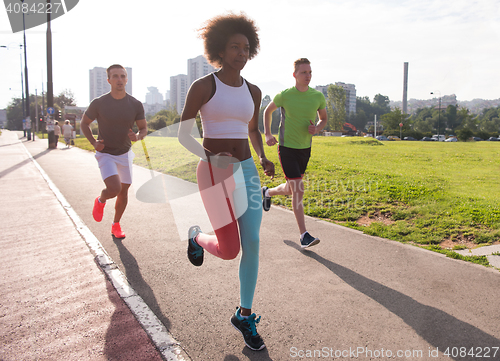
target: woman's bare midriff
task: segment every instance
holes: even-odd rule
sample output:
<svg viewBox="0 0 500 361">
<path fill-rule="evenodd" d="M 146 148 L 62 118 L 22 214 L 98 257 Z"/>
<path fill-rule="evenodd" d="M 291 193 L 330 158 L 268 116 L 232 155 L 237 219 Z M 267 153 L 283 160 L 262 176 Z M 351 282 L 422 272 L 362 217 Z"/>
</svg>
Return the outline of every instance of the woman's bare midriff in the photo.
<svg viewBox="0 0 500 361">
<path fill-rule="evenodd" d="M 251 156 L 248 139 L 224 139 L 204 138 L 203 143 L 204 148 L 215 154 L 224 153 L 222 152 L 230 153 L 232 157 L 237 158 L 240 162 L 250 158 Z"/>
</svg>

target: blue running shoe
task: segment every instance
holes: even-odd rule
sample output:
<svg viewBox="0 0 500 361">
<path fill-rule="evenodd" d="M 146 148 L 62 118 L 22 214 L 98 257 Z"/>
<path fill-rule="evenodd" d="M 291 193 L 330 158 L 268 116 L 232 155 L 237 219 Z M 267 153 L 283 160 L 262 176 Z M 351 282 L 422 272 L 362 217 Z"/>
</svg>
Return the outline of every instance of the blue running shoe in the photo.
<svg viewBox="0 0 500 361">
<path fill-rule="evenodd" d="M 262 339 L 256 330 L 256 324 L 260 322 L 260 315 L 256 320 L 256 314 L 254 313 L 247 318 L 242 317 L 240 314 L 240 309 L 238 306 L 236 313 L 231 317 L 230 321 L 234 328 L 238 330 L 242 335 L 244 339 L 246 346 L 252 350 L 256 351 L 264 349 L 266 347 Z"/>
<path fill-rule="evenodd" d="M 301 243 L 301 247 L 304 248 L 310 247 L 315 245 L 319 243 L 320 241 L 319 239 L 312 236 L 307 232 L 306 232 L 304 236 L 300 241 Z"/>
<path fill-rule="evenodd" d="M 195 239 L 198 234 L 202 232 L 199 226 L 193 226 L 189 228 L 188 235 L 188 246 L 187 253 L 189 261 L 195 266 L 200 266 L 203 264 L 204 256 L 204 250 L 201 246 L 196 243 Z"/>
</svg>

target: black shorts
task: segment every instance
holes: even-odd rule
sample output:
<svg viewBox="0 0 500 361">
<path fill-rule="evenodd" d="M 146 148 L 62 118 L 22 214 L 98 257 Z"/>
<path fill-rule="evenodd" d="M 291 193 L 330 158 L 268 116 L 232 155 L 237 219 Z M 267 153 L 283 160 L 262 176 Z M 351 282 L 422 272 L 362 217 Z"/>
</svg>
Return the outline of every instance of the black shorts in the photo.
<svg viewBox="0 0 500 361">
<path fill-rule="evenodd" d="M 298 149 L 290 148 L 279 145 L 278 148 L 278 152 L 282 168 L 285 175 L 286 179 L 298 179 L 302 178 L 303 174 L 305 173 L 311 153 L 311 148 L 302 149 Z"/>
</svg>

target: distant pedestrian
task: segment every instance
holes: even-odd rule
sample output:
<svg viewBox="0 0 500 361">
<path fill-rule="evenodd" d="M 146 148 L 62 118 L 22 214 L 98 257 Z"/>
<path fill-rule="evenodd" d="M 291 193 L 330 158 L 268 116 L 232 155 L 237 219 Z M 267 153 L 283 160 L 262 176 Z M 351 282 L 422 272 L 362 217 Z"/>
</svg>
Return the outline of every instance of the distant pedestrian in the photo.
<svg viewBox="0 0 500 361">
<path fill-rule="evenodd" d="M 253 21 L 242 15 L 229 14 L 210 19 L 201 31 L 208 60 L 220 70 L 195 81 L 189 90 L 181 117 L 179 140 L 187 149 L 201 158 L 197 170 L 197 182 L 205 208 L 215 233 L 211 235 L 202 232 L 198 226 L 192 226 L 188 232 L 188 258 L 193 265 L 201 267 L 205 250 L 220 258 L 227 260 L 236 258 L 241 248 L 242 252 L 239 268 L 240 286 L 240 305 L 229 321 L 243 336 L 245 344 L 252 350 L 261 350 L 266 346 L 255 328 L 260 319 L 251 311 L 257 279 L 259 263 L 260 228 L 262 217 L 262 201 L 259 175 L 250 150 L 249 137 L 266 175 L 274 177 L 274 164 L 266 158 L 261 135 L 258 128 L 258 119 L 262 93 L 258 87 L 246 81 L 240 74 L 247 62 L 257 54 L 259 46 L 259 38 Z M 203 144 L 198 143 L 190 134 L 199 111 L 203 130 Z"/>
<path fill-rule="evenodd" d="M 128 203 L 128 191 L 132 181 L 132 165 L 134 154 L 131 150 L 131 142 L 143 139 L 147 134 L 147 125 L 142 103 L 127 93 L 125 87 L 128 80 L 127 72 L 123 66 L 116 64 L 107 69 L 108 82 L 111 86 L 111 91 L 92 101 L 85 113 L 81 122 L 81 128 L 83 133 L 96 150 L 96 157 L 105 187 L 95 199 L 92 213 L 95 221 L 100 222 L 103 217 L 104 208 L 107 200 L 116 197 L 114 220 L 110 231 L 114 237 L 120 239 L 125 238 L 125 234 L 122 230 L 119 223 Z M 90 125 L 95 120 L 97 120 L 99 132 L 97 140 L 93 136 Z M 139 130 L 137 134 L 131 131 L 135 123 Z"/>
<path fill-rule="evenodd" d="M 327 123 L 326 101 L 322 93 L 309 87 L 312 75 L 311 65 L 308 59 L 302 58 L 294 61 L 294 70 L 295 86 L 285 90 L 275 96 L 272 102 L 268 104 L 264 113 L 264 124 L 265 136 L 267 145 L 272 146 L 278 143 L 276 139 L 271 133 L 272 112 L 281 107 L 281 120 L 279 128 L 279 138 L 278 152 L 281 165 L 287 182 L 270 189 L 263 187 L 263 207 L 266 212 L 270 209 L 271 197 L 277 195 L 291 195 L 293 211 L 299 228 L 301 248 L 305 248 L 320 243 L 319 239 L 310 235 L 306 228 L 303 204 L 304 188 L 303 179 L 311 153 L 312 137 L 323 129 Z M 317 113 L 320 121 L 314 125 Z"/>
<path fill-rule="evenodd" d="M 61 127 L 60 127 L 58 122 L 56 121 L 55 120 L 54 129 L 55 143 L 55 147 L 57 150 L 58 141 L 59 137 L 61 134 Z"/>
<path fill-rule="evenodd" d="M 62 128 L 62 131 L 67 148 L 68 147 L 70 147 L 71 140 L 73 131 L 73 127 L 71 125 L 69 120 L 66 120 L 65 123 Z M 56 142 L 56 147 L 57 145 L 57 140 Z M 57 123 L 58 122 L 54 123 L 57 124 Z M 55 127 L 54 130 L 55 132 Z"/>
</svg>

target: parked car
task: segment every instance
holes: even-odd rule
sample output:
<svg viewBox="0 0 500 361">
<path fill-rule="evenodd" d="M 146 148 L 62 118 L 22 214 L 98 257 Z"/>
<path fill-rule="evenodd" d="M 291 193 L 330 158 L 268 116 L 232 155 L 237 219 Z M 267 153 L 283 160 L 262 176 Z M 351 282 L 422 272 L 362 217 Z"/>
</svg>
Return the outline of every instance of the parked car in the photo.
<svg viewBox="0 0 500 361">
<path fill-rule="evenodd" d="M 415 141 L 416 139 L 410 136 L 408 137 L 404 137 L 403 141 L 404 140 L 411 141 Z"/>
<path fill-rule="evenodd" d="M 395 136 L 390 136 L 389 135 L 388 140 L 393 141 L 399 141 L 400 139 L 399 137 Z"/>
<path fill-rule="evenodd" d="M 387 141 L 389 140 L 386 136 L 382 135 L 381 136 L 377 136 L 376 139 L 380 141 Z"/>
<path fill-rule="evenodd" d="M 491 137 L 486 140 L 488 141 L 500 141 L 500 139 L 499 138 Z"/>
<path fill-rule="evenodd" d="M 478 137 L 473 137 L 472 139 L 475 141 L 484 141 L 482 138 Z"/>
<path fill-rule="evenodd" d="M 433 135 L 432 138 L 433 139 L 436 141 L 445 141 L 446 138 L 445 135 Z"/>
<path fill-rule="evenodd" d="M 435 139 L 427 137 L 424 137 L 420 140 L 423 141 L 437 141 Z"/>
<path fill-rule="evenodd" d="M 445 142 L 456 142 L 458 141 L 456 137 L 450 137 L 446 139 Z"/>
</svg>

